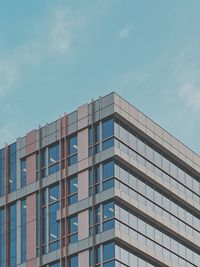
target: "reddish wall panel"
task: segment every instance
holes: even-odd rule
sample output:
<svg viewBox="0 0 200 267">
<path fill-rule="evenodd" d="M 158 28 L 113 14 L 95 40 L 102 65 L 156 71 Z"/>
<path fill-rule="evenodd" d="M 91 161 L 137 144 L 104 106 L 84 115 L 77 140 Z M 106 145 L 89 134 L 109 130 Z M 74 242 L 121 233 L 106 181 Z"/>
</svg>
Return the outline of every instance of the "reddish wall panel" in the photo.
<svg viewBox="0 0 200 267">
<path fill-rule="evenodd" d="M 78 200 L 80 200 L 84 199 L 88 197 L 88 170 L 85 170 L 85 171 L 78 173 Z"/>
<path fill-rule="evenodd" d="M 79 240 L 89 237 L 89 211 L 88 209 L 82 212 L 78 213 L 78 236 Z"/>
<path fill-rule="evenodd" d="M 80 252 L 78 255 L 78 266 L 81 267 L 89 267 L 89 250 L 87 250 Z"/>
<path fill-rule="evenodd" d="M 26 200 L 27 204 L 27 261 L 31 260 L 35 258 L 36 258 L 36 193 L 29 195 Z M 31 261 L 29 267 L 35 266 L 33 262 L 35 261 Z"/>
<path fill-rule="evenodd" d="M 37 155 L 33 154 L 29 156 L 27 156 L 26 160 L 27 176 L 27 185 L 32 183 L 32 182 L 36 181 L 36 156 Z"/>
<path fill-rule="evenodd" d="M 34 130 L 30 132 L 26 135 L 26 150 L 27 154 L 30 154 L 36 151 L 36 130 Z"/>
</svg>

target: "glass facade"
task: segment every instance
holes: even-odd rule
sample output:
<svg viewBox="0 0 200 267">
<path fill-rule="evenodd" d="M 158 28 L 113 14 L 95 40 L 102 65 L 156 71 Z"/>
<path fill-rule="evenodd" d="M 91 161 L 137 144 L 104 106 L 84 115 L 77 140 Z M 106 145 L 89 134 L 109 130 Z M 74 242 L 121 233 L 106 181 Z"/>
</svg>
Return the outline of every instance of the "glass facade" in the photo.
<svg viewBox="0 0 200 267">
<path fill-rule="evenodd" d="M 9 146 L 9 155 L 8 159 L 9 169 L 9 191 L 10 193 L 14 191 L 16 191 L 16 178 L 17 174 L 16 165 L 16 143 L 14 143 Z"/>
<path fill-rule="evenodd" d="M 27 221 L 27 216 L 26 214 L 27 212 L 26 199 L 23 199 L 21 202 L 21 263 L 26 262 L 26 255 L 27 241 L 26 243 L 27 237 L 27 229 L 26 225 Z"/>
</svg>

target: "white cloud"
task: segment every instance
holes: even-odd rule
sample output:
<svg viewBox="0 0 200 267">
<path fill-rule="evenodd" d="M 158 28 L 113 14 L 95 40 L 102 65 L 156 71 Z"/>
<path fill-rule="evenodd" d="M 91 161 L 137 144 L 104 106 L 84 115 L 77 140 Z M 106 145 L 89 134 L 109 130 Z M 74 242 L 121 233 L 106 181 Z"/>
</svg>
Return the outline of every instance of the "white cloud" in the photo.
<svg viewBox="0 0 200 267">
<path fill-rule="evenodd" d="M 122 39 L 127 39 L 130 35 L 130 30 L 131 32 L 130 27 L 126 26 L 122 29 L 121 30 L 119 33 L 119 38 Z"/>
<path fill-rule="evenodd" d="M 73 44 L 74 36 L 78 31 L 84 24 L 84 18 L 80 16 L 72 14 L 68 9 L 62 8 L 57 8 L 44 19 L 47 21 L 45 29 L 42 30 L 38 38 L 33 39 L 21 44 L 13 51 L 8 55 L 3 58 L 0 58 L 0 97 L 11 91 L 15 88 L 23 77 L 23 71 L 24 69 L 36 66 L 42 62 L 45 59 L 49 57 L 62 56 L 68 55 L 73 49 Z M 38 23 L 36 31 L 40 32 L 40 24 Z"/>
<path fill-rule="evenodd" d="M 187 107 L 191 109 L 191 110 L 198 111 L 200 110 L 200 86 L 197 86 L 195 85 L 191 82 L 186 82 L 179 88 L 178 89 L 178 93 L 181 98 L 184 102 Z"/>
</svg>

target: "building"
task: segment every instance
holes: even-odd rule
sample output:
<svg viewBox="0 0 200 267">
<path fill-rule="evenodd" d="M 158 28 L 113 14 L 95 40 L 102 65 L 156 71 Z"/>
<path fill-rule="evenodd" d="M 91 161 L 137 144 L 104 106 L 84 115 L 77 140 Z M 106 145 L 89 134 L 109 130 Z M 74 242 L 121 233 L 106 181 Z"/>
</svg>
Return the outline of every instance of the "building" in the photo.
<svg viewBox="0 0 200 267">
<path fill-rule="evenodd" d="M 0 267 L 34 267 L 38 266 L 49 267 L 87 267 L 91 266 L 102 267 L 150 267 L 154 266 L 159 267 L 185 267 L 200 266 L 200 157 L 142 113 L 135 108 L 114 92 L 82 106 L 76 110 L 45 126 L 27 133 L 23 138 L 18 138 L 16 142 L 6 146 L 0 150 Z"/>
</svg>

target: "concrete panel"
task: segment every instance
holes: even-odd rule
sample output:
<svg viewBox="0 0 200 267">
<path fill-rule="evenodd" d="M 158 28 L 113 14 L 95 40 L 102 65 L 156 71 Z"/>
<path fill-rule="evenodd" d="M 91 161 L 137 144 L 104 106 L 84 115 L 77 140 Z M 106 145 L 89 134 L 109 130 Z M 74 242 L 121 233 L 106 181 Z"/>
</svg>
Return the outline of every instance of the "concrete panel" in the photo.
<svg viewBox="0 0 200 267">
<path fill-rule="evenodd" d="M 31 259 L 33 260 L 27 261 L 26 266 L 27 267 L 36 267 L 37 266 L 36 263 L 36 259 Z"/>
<path fill-rule="evenodd" d="M 79 107 L 78 108 L 78 130 L 84 128 L 88 126 L 88 104 L 85 104 Z"/>
<path fill-rule="evenodd" d="M 36 195 L 35 193 L 33 194 L 28 196 L 26 200 L 27 206 L 27 261 L 36 258 Z M 33 264 L 31 261 L 30 264 Z M 29 265 L 32 266 L 36 266 L 34 265 Z"/>
<path fill-rule="evenodd" d="M 88 170 L 85 170 L 85 171 L 78 173 L 78 200 L 81 200 L 88 197 Z"/>
<path fill-rule="evenodd" d="M 79 240 L 84 239 L 88 237 L 89 237 L 89 211 L 88 209 L 84 211 L 79 213 L 78 216 L 78 236 Z"/>
<path fill-rule="evenodd" d="M 87 128 L 83 130 L 78 132 L 78 162 L 82 162 L 81 161 L 88 158 L 88 128 Z M 80 166 L 78 166 L 78 169 L 80 169 Z M 77 164 L 80 165 L 80 163 Z M 86 164 L 85 162 L 84 165 Z M 82 167 L 81 168 L 82 170 Z"/>
<path fill-rule="evenodd" d="M 26 172 L 27 178 L 27 185 L 33 183 L 35 180 L 36 182 L 36 154 L 33 154 L 29 156 L 26 158 L 26 162 L 27 174 Z"/>
<path fill-rule="evenodd" d="M 78 267 L 89 267 L 89 250 L 86 250 L 81 252 L 78 254 Z"/>
</svg>

